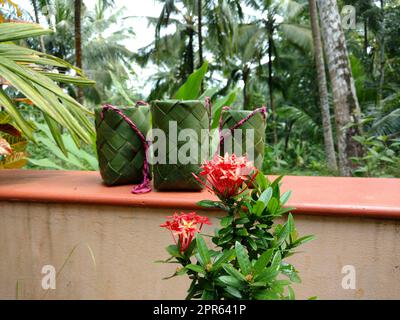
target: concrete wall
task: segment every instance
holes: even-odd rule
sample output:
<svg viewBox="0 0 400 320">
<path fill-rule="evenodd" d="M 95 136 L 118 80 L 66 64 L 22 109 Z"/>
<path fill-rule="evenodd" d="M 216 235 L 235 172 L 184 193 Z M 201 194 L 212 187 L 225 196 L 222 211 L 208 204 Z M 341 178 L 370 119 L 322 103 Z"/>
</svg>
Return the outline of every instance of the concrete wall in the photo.
<svg viewBox="0 0 400 320">
<path fill-rule="evenodd" d="M 188 283 L 184 277 L 162 280 L 164 276 L 172 275 L 176 264 L 155 264 L 155 260 L 168 257 L 163 248 L 172 242 L 170 233 L 159 227 L 171 210 L 62 204 L 14 203 L 2 201 L 0 205 L 0 299 L 60 299 L 183 299 Z M 318 239 L 300 248 L 303 252 L 290 258 L 300 272 L 303 283 L 295 286 L 297 298 L 303 299 L 314 295 L 321 299 L 400 299 L 400 251 L 397 247 L 400 242 L 400 221 L 355 218 L 309 216 L 297 215 L 295 219 L 300 234 L 315 234 Z M 41 271 L 44 265 L 53 265 L 59 271 L 55 290 L 44 291 L 41 287 L 42 276 Z M 346 290 L 342 289 L 342 267 L 350 264 L 356 269 L 356 290 Z M 204 230 L 212 234 L 213 227 Z M 219 222 L 212 216 L 214 226 Z"/>
</svg>

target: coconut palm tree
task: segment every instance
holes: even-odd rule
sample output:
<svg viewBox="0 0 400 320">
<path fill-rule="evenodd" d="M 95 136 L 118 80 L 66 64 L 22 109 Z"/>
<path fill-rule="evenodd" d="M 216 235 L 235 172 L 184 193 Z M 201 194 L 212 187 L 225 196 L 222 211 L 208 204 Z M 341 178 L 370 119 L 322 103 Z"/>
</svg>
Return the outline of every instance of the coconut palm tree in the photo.
<svg viewBox="0 0 400 320">
<path fill-rule="evenodd" d="M 313 38 L 315 62 L 316 64 L 318 79 L 318 83 L 320 102 L 324 138 L 325 152 L 327 160 L 328 168 L 333 171 L 337 171 L 337 164 L 334 146 L 329 107 L 327 82 L 326 79 L 325 67 L 322 44 L 317 9 L 315 0 L 309 0 L 309 6 L 310 16 Z"/>
<path fill-rule="evenodd" d="M 268 85 L 269 105 L 272 117 L 271 125 L 273 133 L 273 142 L 277 143 L 278 140 L 276 118 L 277 114 L 274 98 L 274 85 L 273 64 L 277 55 L 275 40 L 278 36 L 284 38 L 289 41 L 294 45 L 302 49 L 311 50 L 313 45 L 311 31 L 308 25 L 302 24 L 299 18 L 305 6 L 291 0 L 274 0 L 270 1 L 256 0 L 249 0 L 244 3 L 260 13 L 259 17 L 252 19 L 251 23 L 255 25 L 258 29 L 262 31 L 262 35 L 265 46 L 267 61 L 266 67 L 268 76 Z M 237 6 L 238 13 L 243 10 Z"/>
<path fill-rule="evenodd" d="M 350 157 L 359 157 L 361 152 L 359 144 L 352 137 L 360 133 L 357 127 L 360 119 L 360 109 L 355 89 L 354 81 L 351 70 L 346 44 L 336 0 L 318 0 L 318 8 L 321 19 L 322 31 L 330 78 L 332 86 L 332 91 L 336 123 L 336 129 L 339 163 L 339 171 L 342 176 L 351 176 L 351 168 Z"/>
</svg>

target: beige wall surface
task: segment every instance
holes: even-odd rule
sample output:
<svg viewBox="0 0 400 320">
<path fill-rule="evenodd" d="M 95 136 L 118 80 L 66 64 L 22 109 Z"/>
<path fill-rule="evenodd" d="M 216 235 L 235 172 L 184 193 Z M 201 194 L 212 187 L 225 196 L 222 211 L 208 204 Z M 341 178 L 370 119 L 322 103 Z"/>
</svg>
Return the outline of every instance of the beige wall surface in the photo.
<svg viewBox="0 0 400 320">
<path fill-rule="evenodd" d="M 177 265 L 153 263 L 159 259 L 167 258 L 164 248 L 173 241 L 169 232 L 159 227 L 171 210 L 138 208 L 63 204 L 15 203 L 2 201 L 0 205 L 0 299 L 183 299 L 188 285 L 185 276 L 164 280 L 160 279 L 171 274 Z M 303 299 L 316 295 L 319 299 L 400 299 L 400 251 L 398 247 L 400 240 L 400 221 L 352 218 L 295 215 L 296 224 L 300 235 L 315 234 L 318 239 L 299 248 L 302 252 L 289 258 L 299 271 L 303 281 L 295 287 L 297 298 Z M 58 272 L 55 290 L 43 290 L 41 284 L 43 276 L 42 269 L 44 265 L 53 265 Z M 354 266 L 356 274 L 356 289 L 342 289 L 343 268 L 347 265 Z M 218 221 L 212 213 L 204 213 L 211 217 L 215 227 Z M 212 234 L 214 226 L 210 226 L 204 232 Z"/>
</svg>

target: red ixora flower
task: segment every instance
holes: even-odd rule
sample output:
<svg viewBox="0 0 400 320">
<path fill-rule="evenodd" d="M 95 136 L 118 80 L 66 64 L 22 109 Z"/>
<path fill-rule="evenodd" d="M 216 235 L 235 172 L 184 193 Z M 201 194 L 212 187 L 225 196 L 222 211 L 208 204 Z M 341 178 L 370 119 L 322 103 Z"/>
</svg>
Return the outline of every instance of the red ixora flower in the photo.
<svg viewBox="0 0 400 320">
<path fill-rule="evenodd" d="M 205 184 L 200 178 L 193 174 L 195 178 L 209 190 L 217 195 L 221 199 L 228 199 L 238 195 L 244 191 L 247 187 L 242 188 L 243 182 L 251 183 L 257 174 L 258 172 L 251 161 L 248 161 L 247 156 L 238 157 L 234 154 L 230 155 L 226 152 L 225 156 L 216 155 L 213 159 L 204 163 L 201 167 L 204 170 L 199 174 L 202 176 L 207 176 Z"/>
<path fill-rule="evenodd" d="M 211 225 L 211 223 L 208 218 L 208 217 L 197 215 L 197 213 L 195 212 L 186 213 L 182 212 L 179 215 L 176 211 L 173 216 L 168 216 L 167 219 L 171 219 L 160 225 L 160 227 L 164 227 L 171 231 L 175 242 L 178 245 L 180 245 L 180 252 L 186 251 L 193 239 L 195 235 L 195 233 L 200 232 L 204 224 Z M 178 237 L 178 241 L 177 243 L 176 237 Z"/>
</svg>

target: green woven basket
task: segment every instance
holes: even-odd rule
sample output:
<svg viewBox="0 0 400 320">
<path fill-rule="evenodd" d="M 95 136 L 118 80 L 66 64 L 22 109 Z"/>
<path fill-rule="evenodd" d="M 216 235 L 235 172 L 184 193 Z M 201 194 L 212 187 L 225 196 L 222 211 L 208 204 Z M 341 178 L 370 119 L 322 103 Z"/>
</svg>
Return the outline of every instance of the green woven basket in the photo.
<svg viewBox="0 0 400 320">
<path fill-rule="evenodd" d="M 138 136 L 122 116 L 111 109 L 104 110 L 103 117 L 101 116 L 103 108 L 99 108 L 95 110 L 95 123 L 97 135 L 96 143 L 99 163 L 100 173 L 105 184 L 110 186 L 114 185 L 131 184 L 136 184 L 142 182 L 143 178 L 143 165 L 145 158 L 145 153 L 143 145 Z M 119 107 L 118 110 L 122 111 L 137 127 L 145 137 L 150 128 L 150 109 L 148 105 L 137 105 L 128 107 Z"/>
<path fill-rule="evenodd" d="M 255 112 L 250 118 L 237 128 L 242 130 L 242 140 L 240 145 L 240 141 L 235 140 L 235 135 L 233 132 L 233 137 L 227 136 L 226 140 L 232 137 L 232 152 L 236 151 L 238 146 L 242 151 L 240 155 L 248 154 L 250 155 L 253 151 L 254 159 L 254 164 L 256 168 L 261 169 L 263 162 L 265 143 L 265 137 L 266 121 L 262 112 Z M 243 119 L 250 115 L 253 111 L 241 110 L 228 110 L 230 109 L 222 111 L 222 129 L 230 129 Z M 246 145 L 246 129 L 254 129 L 254 144 Z M 224 145 L 221 143 L 220 155 L 224 155 Z"/>
<path fill-rule="evenodd" d="M 187 101 L 172 100 L 158 101 L 151 102 L 152 124 L 153 130 L 159 129 L 166 133 L 166 164 L 160 163 L 153 164 L 153 175 L 154 187 L 159 190 L 200 190 L 204 187 L 193 177 L 192 173 L 199 174 L 201 161 L 203 160 L 201 154 L 208 156 L 208 149 L 207 136 L 201 134 L 201 130 L 208 130 L 208 116 L 203 102 L 195 100 Z M 177 154 L 181 147 L 189 142 L 186 141 L 175 141 L 175 139 L 169 139 L 174 134 L 169 132 L 169 122 L 174 120 L 177 124 L 177 137 L 182 129 L 192 129 L 195 133 L 189 141 L 198 145 L 198 155 L 195 155 L 195 160 L 190 163 L 186 164 L 181 163 L 177 155 L 176 164 L 170 162 L 170 152 Z"/>
</svg>

